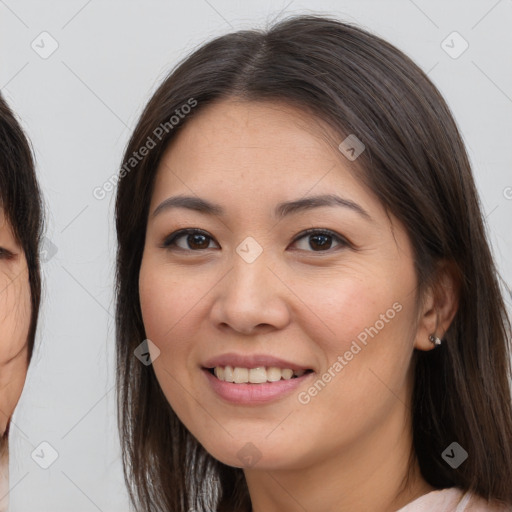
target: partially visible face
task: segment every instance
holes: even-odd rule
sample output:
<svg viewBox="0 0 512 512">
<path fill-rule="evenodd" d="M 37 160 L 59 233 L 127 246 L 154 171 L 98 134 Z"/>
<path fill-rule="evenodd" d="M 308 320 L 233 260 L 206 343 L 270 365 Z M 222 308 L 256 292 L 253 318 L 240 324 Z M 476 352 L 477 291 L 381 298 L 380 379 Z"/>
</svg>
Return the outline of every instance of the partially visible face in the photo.
<svg viewBox="0 0 512 512">
<path fill-rule="evenodd" d="M 12 414 L 21 394 L 25 380 L 28 364 L 28 337 L 31 315 L 31 298 L 28 271 L 25 255 L 22 249 L 15 240 L 11 227 L 5 216 L 2 208 L 0 208 L 0 436 L 4 433 L 9 419 Z"/>
<path fill-rule="evenodd" d="M 229 100 L 208 107 L 186 125 L 165 154 L 156 177 L 139 280 L 140 299 L 146 335 L 161 351 L 153 366 L 164 393 L 180 420 L 210 453 L 225 464 L 243 467 L 244 449 L 258 458 L 259 469 L 302 468 L 350 446 L 396 421 L 408 398 L 411 355 L 417 343 L 416 279 L 412 249 L 403 226 L 392 216 L 393 228 L 380 202 L 347 170 L 348 162 L 319 136 L 315 123 L 291 107 L 267 102 L 237 102 Z M 246 356 L 260 355 L 286 360 L 289 367 L 312 369 L 293 384 L 293 388 L 268 398 L 287 379 L 284 371 L 278 383 L 223 383 L 205 368 L 210 359 L 227 354 Z M 278 203 L 331 193 L 357 205 L 368 217 L 355 207 L 325 206 L 291 211 L 281 218 L 273 214 Z M 176 195 L 188 195 L 221 205 L 225 215 L 217 216 L 182 207 L 162 208 L 156 216 L 152 214 L 163 201 Z M 180 235 L 172 244 L 170 235 L 187 228 L 198 228 L 203 235 Z M 242 381 L 257 364 L 233 371 Z M 275 378 L 275 370 L 255 371 L 251 376 Z M 303 235 L 310 228 L 318 229 L 318 233 Z"/>
</svg>

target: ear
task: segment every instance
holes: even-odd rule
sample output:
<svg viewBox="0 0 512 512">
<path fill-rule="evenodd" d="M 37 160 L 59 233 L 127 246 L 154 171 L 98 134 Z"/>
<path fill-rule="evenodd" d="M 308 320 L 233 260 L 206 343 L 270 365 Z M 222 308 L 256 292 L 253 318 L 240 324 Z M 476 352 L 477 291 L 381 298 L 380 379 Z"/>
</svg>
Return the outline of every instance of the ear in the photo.
<svg viewBox="0 0 512 512">
<path fill-rule="evenodd" d="M 439 264 L 436 274 L 436 279 L 435 284 L 426 291 L 423 303 L 418 314 L 418 324 L 415 339 L 414 347 L 420 350 L 428 351 L 436 347 L 429 339 L 430 334 L 442 339 L 449 327 L 456 313 L 459 303 L 459 283 L 457 277 L 457 273 L 454 264 L 443 259 Z"/>
</svg>

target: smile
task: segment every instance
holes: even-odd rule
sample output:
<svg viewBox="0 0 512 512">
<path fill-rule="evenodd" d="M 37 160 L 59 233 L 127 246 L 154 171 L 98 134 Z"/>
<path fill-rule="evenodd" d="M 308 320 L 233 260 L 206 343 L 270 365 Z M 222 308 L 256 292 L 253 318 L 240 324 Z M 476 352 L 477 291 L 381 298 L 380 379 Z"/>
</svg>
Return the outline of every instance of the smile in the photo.
<svg viewBox="0 0 512 512">
<path fill-rule="evenodd" d="M 288 380 L 300 377 L 306 373 L 313 371 L 300 369 L 294 370 L 289 368 L 267 367 L 262 366 L 254 368 L 233 367 L 228 365 L 226 366 L 216 366 L 215 368 L 209 369 L 210 373 L 214 374 L 219 380 L 227 382 L 240 384 L 245 383 L 258 384 L 270 382 L 276 382 L 281 380 Z"/>
<path fill-rule="evenodd" d="M 285 397 L 290 394 L 316 373 L 311 370 L 296 370 L 273 367 L 263 367 L 249 368 L 225 366 L 226 367 L 203 368 L 203 373 L 207 380 L 207 386 L 221 399 L 232 404 L 254 406 L 261 405 Z M 226 379 L 234 379 L 231 381 Z"/>
</svg>

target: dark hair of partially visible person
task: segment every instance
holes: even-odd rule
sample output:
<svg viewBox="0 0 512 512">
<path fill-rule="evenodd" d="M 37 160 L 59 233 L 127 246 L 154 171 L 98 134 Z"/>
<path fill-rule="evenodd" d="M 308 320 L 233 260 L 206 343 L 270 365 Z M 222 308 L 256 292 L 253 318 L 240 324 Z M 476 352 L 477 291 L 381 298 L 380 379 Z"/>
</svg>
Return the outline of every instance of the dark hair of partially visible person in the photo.
<svg viewBox="0 0 512 512">
<path fill-rule="evenodd" d="M 0 92 L 0 206 L 4 212 L 5 218 L 11 227 L 15 238 L 24 252 L 27 263 L 31 296 L 31 306 L 32 310 L 28 336 L 28 364 L 32 357 L 34 347 L 41 296 L 41 277 L 39 253 L 43 230 L 43 205 L 41 193 L 36 177 L 34 160 L 31 145 L 16 117 Z M 9 423 L 5 432 L 0 441 L 0 450 L 4 450 L 9 430 Z"/>
<path fill-rule="evenodd" d="M 181 423 L 164 396 L 151 365 L 146 367 L 134 357 L 134 350 L 146 337 L 140 308 L 138 283 L 150 203 L 156 172 L 164 151 L 189 120 L 212 103 L 231 97 L 249 101 L 279 101 L 296 107 L 327 123 L 339 136 L 339 142 L 354 133 L 367 147 L 354 164 L 358 177 L 378 198 L 386 209 L 403 223 L 413 246 L 418 283 L 417 303 L 428 286 L 436 286 L 436 271 L 442 262 L 448 263 L 459 288 L 459 307 L 441 346 L 431 351 L 414 350 L 413 361 L 415 376 L 412 404 L 413 442 L 409 464 L 417 457 L 424 479 L 438 489 L 457 486 L 491 500 L 512 505 L 512 403 L 510 385 L 511 330 L 500 285 L 500 277 L 491 252 L 479 198 L 464 143 L 449 107 L 427 75 L 405 54 L 386 41 L 353 24 L 345 23 L 329 16 L 303 15 L 281 20 L 265 30 L 244 30 L 218 37 L 195 50 L 168 75 L 147 104 L 128 143 L 124 157 L 125 162 L 152 137 L 157 144 L 131 171 L 120 174 L 116 203 L 117 253 L 116 289 L 117 299 L 116 334 L 118 411 L 125 477 L 133 504 L 141 511 L 215 510 L 219 512 L 251 511 L 250 498 L 242 469 L 228 466 L 213 458 Z M 159 140 L 151 134 L 192 97 L 198 105 Z M 454 470 L 440 456 L 454 439 L 470 454 L 466 461 Z M 209 498 L 203 491 L 208 479 L 218 482 Z"/>
</svg>

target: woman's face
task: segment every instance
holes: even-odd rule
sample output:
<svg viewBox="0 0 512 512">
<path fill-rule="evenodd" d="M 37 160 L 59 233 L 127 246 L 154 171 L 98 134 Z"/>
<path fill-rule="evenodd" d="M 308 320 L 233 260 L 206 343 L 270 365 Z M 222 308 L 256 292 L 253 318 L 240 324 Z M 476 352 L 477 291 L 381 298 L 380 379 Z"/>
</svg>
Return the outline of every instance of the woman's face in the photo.
<svg viewBox="0 0 512 512">
<path fill-rule="evenodd" d="M 4 433 L 9 419 L 19 399 L 25 380 L 28 364 L 28 337 L 31 314 L 30 288 L 27 265 L 23 250 L 16 241 L 10 225 L 5 216 L 2 208 L 0 208 L 0 435 Z"/>
<path fill-rule="evenodd" d="M 347 171 L 351 162 L 324 142 L 314 121 L 292 108 L 276 103 L 223 101 L 207 108 L 186 125 L 165 154 L 159 168 L 151 203 L 139 282 L 141 307 L 147 338 L 154 343 L 154 369 L 165 396 L 184 425 L 213 456 L 229 466 L 264 468 L 301 468 L 337 453 L 347 453 L 364 440 L 374 443 L 374 450 L 385 456 L 403 428 L 411 383 L 410 361 L 414 347 L 426 350 L 431 347 L 415 306 L 417 284 L 411 245 L 402 225 L 392 216 L 393 225 L 378 200 Z M 221 210 L 214 213 L 164 203 L 177 195 L 216 204 Z M 324 195 L 338 196 L 344 201 L 321 206 L 310 204 L 277 208 L 280 203 Z M 229 379 L 278 382 L 231 383 L 220 380 L 204 367 L 223 366 L 219 372 Z M 181 235 L 170 244 L 171 234 L 187 228 L 201 229 L 201 235 Z M 290 372 L 274 368 L 313 370 L 289 381 Z M 302 234 L 313 227 L 320 233 Z M 273 369 L 248 371 L 262 366 Z"/>
</svg>

